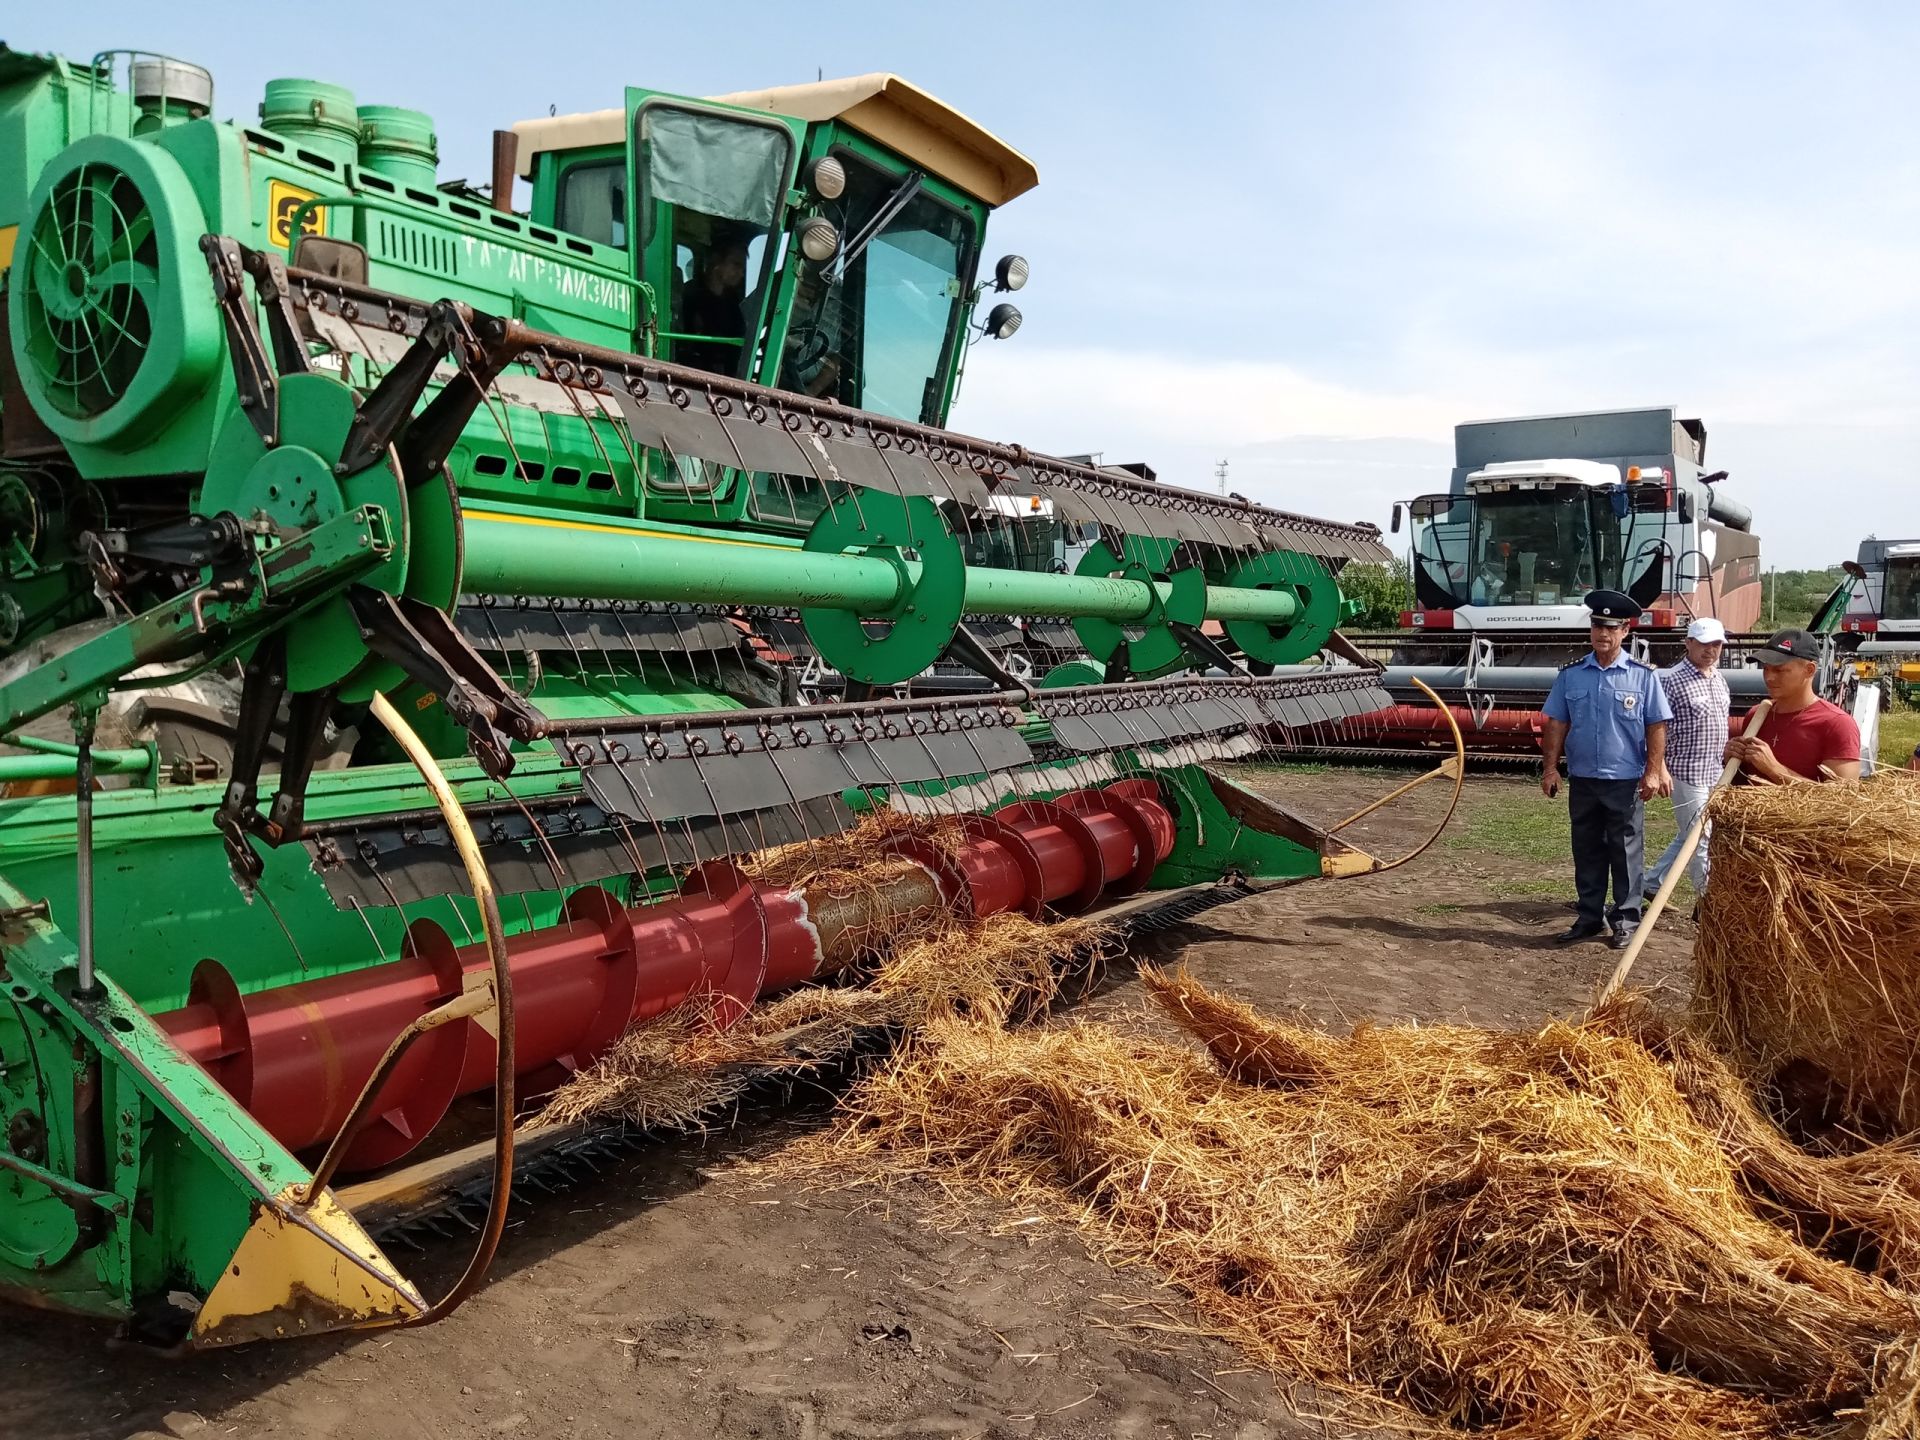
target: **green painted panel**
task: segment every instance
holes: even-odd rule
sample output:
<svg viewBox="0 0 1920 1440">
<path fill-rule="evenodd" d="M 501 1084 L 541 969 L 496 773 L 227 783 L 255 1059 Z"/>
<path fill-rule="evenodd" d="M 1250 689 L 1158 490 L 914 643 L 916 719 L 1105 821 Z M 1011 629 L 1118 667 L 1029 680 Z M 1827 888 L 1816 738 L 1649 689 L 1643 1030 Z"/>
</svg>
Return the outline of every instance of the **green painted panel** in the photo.
<svg viewBox="0 0 1920 1440">
<path fill-rule="evenodd" d="M 66 935 L 44 920 L 19 922 L 3 938 L 4 976 L 0 976 L 0 1054 L 16 1058 L 21 1014 L 31 1014 L 48 1041 L 24 1069 L 33 1079 L 31 1110 L 44 1125 L 47 1167 L 67 1177 L 75 1174 L 73 1081 L 86 1065 L 98 1064 L 107 1145 L 105 1187 L 129 1201 L 116 1216 L 103 1211 L 90 1242 L 43 1268 L 27 1267 L 0 1253 L 0 1293 L 11 1290 L 92 1314 L 126 1316 L 140 1296 L 159 1297 L 172 1287 L 203 1296 L 221 1272 L 247 1226 L 253 1204 L 307 1178 L 306 1170 L 246 1115 L 206 1073 L 182 1055 L 140 1006 L 103 971 L 97 997 L 82 1004 L 72 995 L 75 959 Z M 17 1250 L 28 1227 L 30 1206 L 0 1183 L 0 1231 Z M 22 905 L 27 897 L 7 878 L 0 876 L 0 908 Z"/>
<path fill-rule="evenodd" d="M 1150 884 L 1155 889 L 1215 881 L 1224 874 L 1236 871 L 1258 879 L 1303 878 L 1320 875 L 1320 856 L 1303 845 L 1250 828 L 1229 814 L 1217 797 L 1205 773 L 1197 767 L 1159 773 L 1165 795 L 1171 807 L 1176 826 L 1176 843 L 1168 859 L 1157 869 Z"/>
</svg>

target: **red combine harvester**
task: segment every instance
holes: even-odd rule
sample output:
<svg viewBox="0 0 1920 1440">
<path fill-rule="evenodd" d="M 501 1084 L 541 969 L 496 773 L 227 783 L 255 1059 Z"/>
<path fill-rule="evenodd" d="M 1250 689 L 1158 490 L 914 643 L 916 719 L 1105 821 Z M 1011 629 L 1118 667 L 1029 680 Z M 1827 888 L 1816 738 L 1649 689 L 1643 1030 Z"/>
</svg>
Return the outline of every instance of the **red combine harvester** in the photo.
<svg viewBox="0 0 1920 1440">
<path fill-rule="evenodd" d="M 1586 651 L 1588 624 L 1583 596 L 1599 587 L 1624 591 L 1646 609 L 1631 640 L 1632 654 L 1660 666 L 1681 656 L 1686 625 L 1699 616 L 1719 618 L 1730 636 L 1723 664 L 1738 713 L 1758 702 L 1765 690 L 1748 657 L 1762 601 L 1758 547 L 1749 509 L 1720 491 L 1726 473 L 1705 471 L 1705 426 L 1668 406 L 1468 423 L 1456 426 L 1456 461 L 1448 493 L 1426 495 L 1394 508 L 1394 530 L 1410 521 L 1410 567 L 1415 603 L 1399 631 L 1351 634 L 1358 656 L 1386 665 L 1385 683 L 1396 704 L 1335 726 L 1332 748 L 1384 756 L 1423 755 L 1451 741 L 1448 717 L 1413 685 L 1417 679 L 1435 691 L 1467 737 L 1470 753 L 1482 759 L 1525 759 L 1538 755 L 1541 705 L 1557 671 Z"/>
</svg>

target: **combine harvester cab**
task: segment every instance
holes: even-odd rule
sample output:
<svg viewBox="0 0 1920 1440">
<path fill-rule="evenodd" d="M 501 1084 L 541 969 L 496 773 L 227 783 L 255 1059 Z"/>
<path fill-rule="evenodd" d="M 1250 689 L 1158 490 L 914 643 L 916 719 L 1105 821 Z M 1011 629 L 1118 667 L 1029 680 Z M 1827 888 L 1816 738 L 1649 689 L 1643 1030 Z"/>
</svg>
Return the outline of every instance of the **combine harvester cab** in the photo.
<svg viewBox="0 0 1920 1440">
<path fill-rule="evenodd" d="M 1856 558 L 1863 580 L 1842 621 L 1842 629 L 1860 642 L 1855 652 L 1862 678 L 1879 682 L 1889 691 L 1910 703 L 1920 698 L 1920 539 L 1869 539 L 1862 541 Z"/>
<path fill-rule="evenodd" d="M 215 121 L 211 77 L 182 61 L 109 54 L 86 66 L 0 51 L 0 155 L 0 240 L 8 324 L 0 418 L 0 738 L 0 1293 L 115 1320 L 138 1337 L 187 1348 L 438 1318 L 475 1290 L 500 1239 L 515 1170 L 578 1135 L 516 1131 L 516 1108 L 600 1057 L 630 1027 L 696 1001 L 722 1026 L 771 992 L 836 975 L 935 914 L 1049 916 L 1388 864 L 1277 808 L 1234 778 L 1273 741 L 1384 704 L 1376 670 L 1313 662 L 1348 612 L 1336 576 L 1348 558 L 1385 559 L 1378 532 L 1223 500 L 943 430 L 969 339 L 1017 330 L 1018 256 L 978 278 L 987 214 L 1035 182 L 1026 159 L 929 95 L 889 75 L 703 100 L 632 90 L 618 110 L 534 121 L 498 135 L 492 191 L 438 179 L 431 120 L 312 80 L 270 83 L 257 125 Z M 378 1247 L 373 1219 L 464 1197 L 485 1211 L 473 1264 L 446 1298 L 420 1295 Z M 856 833 L 899 864 L 860 903 L 760 877 L 749 856 Z M 1092 661 L 1017 673 L 983 634 L 1067 625 Z M 799 637 L 833 683 L 807 693 L 780 636 Z M 531 214 L 507 208 L 515 171 L 531 181 Z"/>
<path fill-rule="evenodd" d="M 1427 629 L 1455 628 L 1485 633 L 1585 630 L 1588 619 L 1581 600 L 1592 588 L 1618 589 L 1646 608 L 1651 629 L 1671 629 L 1696 615 L 1716 617 L 1736 633 L 1751 629 L 1761 606 L 1758 543 L 1751 534 L 1751 512 L 1718 489 L 1726 473 L 1704 473 L 1706 431 L 1702 422 L 1657 409 L 1465 424 L 1456 428 L 1456 463 L 1448 495 L 1423 497 L 1411 504 L 1417 624 Z"/>
<path fill-rule="evenodd" d="M 1471 754 L 1528 761 L 1539 754 L 1540 706 L 1558 670 L 1587 649 L 1586 593 L 1600 588 L 1624 591 L 1645 609 L 1630 642 L 1636 656 L 1660 667 L 1682 656 L 1685 627 L 1696 617 L 1717 617 L 1730 635 L 1723 661 L 1739 713 L 1755 705 L 1765 690 L 1746 660 L 1762 603 L 1759 549 L 1750 511 L 1721 490 L 1726 473 L 1705 471 L 1706 427 L 1668 407 L 1466 423 L 1456 427 L 1456 461 L 1448 493 L 1422 496 L 1395 509 L 1394 528 L 1410 522 L 1409 570 L 1415 599 L 1398 632 L 1350 636 L 1362 654 L 1384 665 L 1395 706 L 1341 726 L 1339 748 L 1418 754 L 1447 742 L 1454 723 L 1466 733 Z M 1413 687 L 1418 679 L 1447 702 L 1444 715 Z"/>
</svg>

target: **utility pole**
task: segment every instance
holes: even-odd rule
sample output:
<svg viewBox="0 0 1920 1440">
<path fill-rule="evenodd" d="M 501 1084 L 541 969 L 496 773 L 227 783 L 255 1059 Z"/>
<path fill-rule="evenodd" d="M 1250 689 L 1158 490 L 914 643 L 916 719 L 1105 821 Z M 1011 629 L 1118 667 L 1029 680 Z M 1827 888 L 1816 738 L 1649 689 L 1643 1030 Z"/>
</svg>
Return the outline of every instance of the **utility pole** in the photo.
<svg viewBox="0 0 1920 1440">
<path fill-rule="evenodd" d="M 1217 483 L 1218 493 L 1223 497 L 1228 496 L 1228 471 L 1229 463 L 1227 459 L 1222 459 L 1217 462 L 1214 473 Z"/>
</svg>

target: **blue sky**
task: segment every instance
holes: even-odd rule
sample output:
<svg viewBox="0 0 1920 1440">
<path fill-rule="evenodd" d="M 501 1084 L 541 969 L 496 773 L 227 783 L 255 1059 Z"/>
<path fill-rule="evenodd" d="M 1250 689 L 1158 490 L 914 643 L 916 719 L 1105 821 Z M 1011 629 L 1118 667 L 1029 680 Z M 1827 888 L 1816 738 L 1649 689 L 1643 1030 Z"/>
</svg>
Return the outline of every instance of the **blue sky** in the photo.
<svg viewBox="0 0 1920 1440">
<path fill-rule="evenodd" d="M 137 43 L 209 66 L 222 115 L 251 114 L 265 79 L 290 72 L 345 83 L 363 102 L 414 104 L 439 121 L 444 175 L 485 175 L 489 130 L 529 115 L 616 105 L 626 83 L 700 95 L 889 68 L 937 93 L 1036 159 L 1042 185 L 997 216 L 991 249 L 1019 249 L 1034 265 L 1020 336 L 975 350 L 955 424 L 994 438 L 1156 464 L 1164 478 L 1203 485 L 1226 457 L 1235 489 L 1293 509 L 1384 522 L 1390 501 L 1444 486 L 1454 422 L 1496 415 L 1672 402 L 1707 421 L 1710 459 L 1755 508 L 1768 562 L 1796 567 L 1849 556 L 1864 533 L 1920 535 L 1920 85 L 1920 7 L 1908 5 L 1353 3 L 915 6 L 896 4 L 554 7 L 481 3 L 428 7 L 335 0 L 323 30 L 297 12 L 239 5 L 36 7 L 0 32 L 13 46 L 72 54 Z"/>
</svg>

